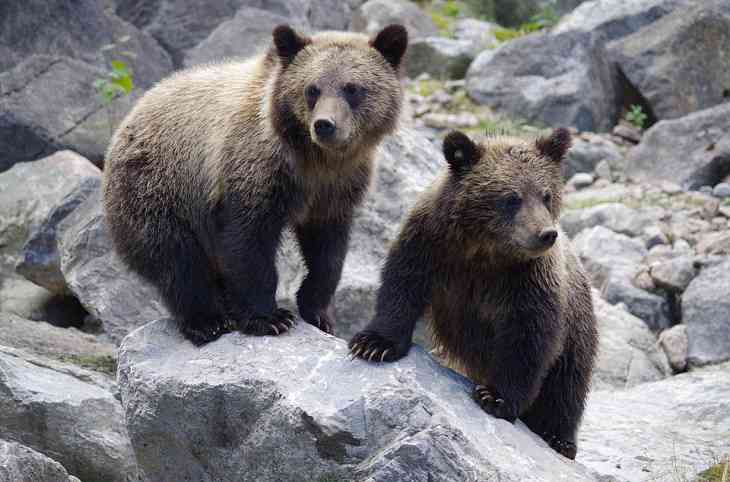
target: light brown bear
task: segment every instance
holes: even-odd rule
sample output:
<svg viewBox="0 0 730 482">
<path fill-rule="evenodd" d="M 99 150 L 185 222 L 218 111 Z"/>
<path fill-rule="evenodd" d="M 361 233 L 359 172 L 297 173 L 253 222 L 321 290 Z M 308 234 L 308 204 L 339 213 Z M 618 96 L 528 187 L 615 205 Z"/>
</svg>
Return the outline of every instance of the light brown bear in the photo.
<svg viewBox="0 0 730 482">
<path fill-rule="evenodd" d="M 533 141 L 497 136 L 477 144 L 458 131 L 448 135 L 444 142 L 444 153 L 450 169 L 417 203 L 390 252 L 382 274 L 375 318 L 349 342 L 353 354 L 372 361 L 393 361 L 408 354 L 415 322 L 425 313 L 431 324 L 434 344 L 450 363 L 475 382 L 474 399 L 489 413 L 512 422 L 518 417 L 566 458 L 576 458 L 576 434 L 584 408 L 596 352 L 598 338 L 589 283 L 581 265 L 558 226 L 563 183 L 559 166 L 571 142 L 568 130 L 557 129 L 550 136 Z"/>
<path fill-rule="evenodd" d="M 294 315 L 276 305 L 277 272 L 274 263 L 283 230 L 290 226 L 297 237 L 308 271 L 296 297 L 301 318 L 328 332 L 332 331 L 332 298 L 341 275 L 354 209 L 361 202 L 371 181 L 374 153 L 381 139 L 395 129 L 402 101 L 401 62 L 407 47 L 407 32 L 401 25 L 390 25 L 370 39 L 360 34 L 329 32 L 306 38 L 285 25 L 273 30 L 273 46 L 266 54 L 241 62 L 207 65 L 176 73 L 145 94 L 118 128 L 107 151 L 104 178 L 104 207 L 115 248 L 127 265 L 153 283 L 178 321 L 183 334 L 197 345 L 211 341 L 233 328 L 259 335 L 282 333 L 292 326 Z"/>
</svg>

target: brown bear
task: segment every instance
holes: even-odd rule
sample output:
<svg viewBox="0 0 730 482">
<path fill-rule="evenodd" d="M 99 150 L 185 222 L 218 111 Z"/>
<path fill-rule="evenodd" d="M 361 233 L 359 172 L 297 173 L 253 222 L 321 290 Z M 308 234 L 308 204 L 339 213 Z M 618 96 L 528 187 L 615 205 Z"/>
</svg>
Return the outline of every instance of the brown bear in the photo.
<svg viewBox="0 0 730 482">
<path fill-rule="evenodd" d="M 434 344 L 452 366 L 460 370 L 476 383 L 473 396 L 485 411 L 509 422 L 519 417 L 557 451 L 572 460 L 576 454 L 576 433 L 581 419 L 595 357 L 598 338 L 588 280 L 579 261 L 558 226 L 561 204 L 562 181 L 560 164 L 570 144 L 569 131 L 560 128 L 547 137 L 531 141 L 496 135 L 476 144 L 462 133 L 452 132 L 445 138 L 443 150 L 450 169 L 419 201 L 410 214 L 384 265 L 374 318 L 364 330 L 354 336 L 349 345 L 353 355 L 372 361 L 394 361 L 408 354 L 415 322 L 425 313 L 430 322 Z"/>
<path fill-rule="evenodd" d="M 382 138 L 395 129 L 402 102 L 401 63 L 408 41 L 404 26 L 390 25 L 370 39 L 361 34 L 331 32 L 305 37 L 286 25 L 273 30 L 273 44 L 268 52 L 247 61 L 212 64 L 176 73 L 145 94 L 118 128 L 107 151 L 104 178 L 104 207 L 114 246 L 127 265 L 154 284 L 179 324 L 184 335 L 196 344 L 204 344 L 233 329 L 256 335 L 277 335 L 292 327 L 294 316 L 276 305 L 277 279 L 275 259 L 284 228 L 291 228 L 297 238 L 308 272 L 296 296 L 300 317 L 330 333 L 333 321 L 331 303 L 345 257 L 354 208 L 360 204 L 368 188 L 374 165 L 374 153 Z"/>
</svg>

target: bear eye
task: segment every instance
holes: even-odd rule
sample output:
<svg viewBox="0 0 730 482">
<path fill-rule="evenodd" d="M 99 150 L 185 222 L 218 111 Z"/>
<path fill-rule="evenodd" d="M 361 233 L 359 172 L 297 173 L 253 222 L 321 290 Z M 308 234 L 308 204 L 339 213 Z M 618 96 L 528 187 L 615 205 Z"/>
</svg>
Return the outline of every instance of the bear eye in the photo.
<svg viewBox="0 0 730 482">
<path fill-rule="evenodd" d="M 551 193 L 549 192 L 545 192 L 543 196 L 543 202 L 547 205 L 549 205 L 551 203 L 552 197 Z"/>
<path fill-rule="evenodd" d="M 500 210 L 508 217 L 513 217 L 520 208 L 522 204 L 522 199 L 517 193 L 513 193 L 506 196 L 500 200 L 499 204 Z"/>
<path fill-rule="evenodd" d="M 320 89 L 314 85 L 308 85 L 305 90 L 305 96 L 308 105 L 310 109 L 313 108 L 317 100 L 321 93 Z"/>
<path fill-rule="evenodd" d="M 363 87 L 353 83 L 346 83 L 342 89 L 345 98 L 352 108 L 357 107 L 361 102 L 364 96 L 365 91 Z"/>
</svg>

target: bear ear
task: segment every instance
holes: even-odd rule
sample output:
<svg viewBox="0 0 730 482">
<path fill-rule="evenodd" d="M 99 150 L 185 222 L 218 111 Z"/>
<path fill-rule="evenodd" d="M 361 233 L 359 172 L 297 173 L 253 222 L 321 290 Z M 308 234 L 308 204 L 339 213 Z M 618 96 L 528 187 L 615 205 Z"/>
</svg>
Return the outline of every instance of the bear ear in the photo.
<svg viewBox="0 0 730 482">
<path fill-rule="evenodd" d="M 408 43 L 408 33 L 404 26 L 397 24 L 393 24 L 386 27 L 382 30 L 370 41 L 370 45 L 383 55 L 383 56 L 394 68 L 398 68 L 406 51 Z"/>
<path fill-rule="evenodd" d="M 540 138 L 536 142 L 536 147 L 541 154 L 557 163 L 561 162 L 571 146 L 571 135 L 568 129 L 564 128 L 556 128 L 549 136 Z"/>
<path fill-rule="evenodd" d="M 293 29 L 288 25 L 278 25 L 273 31 L 273 38 L 277 53 L 284 66 L 289 65 L 300 51 L 309 44 L 311 43 L 311 39 L 301 36 Z"/>
<path fill-rule="evenodd" d="M 469 169 L 478 162 L 481 157 L 481 150 L 468 136 L 461 132 L 457 131 L 452 131 L 445 138 L 443 144 L 443 153 L 452 170 L 457 173 L 462 173 Z"/>
</svg>

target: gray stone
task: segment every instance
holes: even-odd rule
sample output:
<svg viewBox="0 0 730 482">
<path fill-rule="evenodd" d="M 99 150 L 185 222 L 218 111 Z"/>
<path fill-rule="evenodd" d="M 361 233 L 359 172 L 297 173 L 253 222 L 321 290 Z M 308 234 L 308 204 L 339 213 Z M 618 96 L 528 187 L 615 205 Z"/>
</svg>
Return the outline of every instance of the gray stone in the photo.
<svg viewBox="0 0 730 482">
<path fill-rule="evenodd" d="M 730 197 L 730 183 L 724 182 L 718 184 L 714 187 L 712 192 L 714 196 L 721 198 L 726 198 Z"/>
<path fill-rule="evenodd" d="M 630 208 L 620 203 L 607 203 L 583 209 L 565 210 L 561 218 L 561 226 L 569 236 L 573 237 L 585 229 L 597 226 L 603 226 L 617 233 L 635 237 L 642 233 L 645 225 L 653 220 L 656 214 L 648 210 Z"/>
<path fill-rule="evenodd" d="M 650 270 L 651 276 L 657 287 L 676 293 L 680 293 L 684 291 L 696 275 L 696 271 L 693 258 L 688 256 L 684 256 L 657 263 L 651 265 Z"/>
<path fill-rule="evenodd" d="M 638 385 L 626 391 L 593 391 L 590 396 L 579 437 L 578 461 L 605 475 L 628 481 L 655 481 L 693 480 L 703 471 L 730 452 L 730 363 L 724 365 L 697 370 L 658 381 Z"/>
<path fill-rule="evenodd" d="M 185 66 L 189 66 L 216 61 L 226 58 L 246 58 L 264 52 L 272 43 L 271 33 L 276 26 L 282 24 L 290 24 L 299 31 L 306 32 L 310 28 L 301 22 L 294 25 L 287 16 L 256 8 L 241 8 L 234 17 L 221 23 L 208 37 L 186 52 L 183 62 Z"/>
<path fill-rule="evenodd" d="M 588 136 L 584 135 L 575 137 L 571 148 L 562 164 L 562 170 L 563 176 L 567 179 L 580 172 L 593 172 L 601 162 L 607 163 L 609 167 L 618 170 L 624 170 L 624 156 L 615 144 L 601 136 L 593 135 Z M 610 171 L 607 176 L 601 176 L 610 180 Z"/>
<path fill-rule="evenodd" d="M 438 36 L 438 31 L 430 17 L 415 4 L 405 0 L 368 0 L 354 12 L 350 26 L 351 30 L 373 34 L 390 24 L 396 23 L 405 26 L 412 41 L 419 38 Z"/>
<path fill-rule="evenodd" d="M 455 39 L 468 42 L 469 48 L 474 57 L 486 49 L 496 47 L 498 43 L 495 36 L 495 31 L 500 27 L 493 23 L 479 20 L 472 18 L 460 18 L 453 23 L 452 34 Z"/>
<path fill-rule="evenodd" d="M 109 232 L 104 220 L 99 190 L 93 193 L 60 224 L 57 244 L 60 255 L 60 268 L 69 290 L 92 316 L 101 321 L 104 341 L 110 341 L 118 344 L 129 331 L 151 319 L 168 315 L 168 311 L 163 306 L 155 288 L 135 274 L 128 270 L 113 251 Z"/>
<path fill-rule="evenodd" d="M 594 291 L 594 308 L 599 330 L 599 346 L 598 357 L 594 372 L 592 385 L 594 389 L 627 388 L 643 383 L 663 379 L 671 372 L 665 355 L 657 346 L 655 337 L 642 320 L 634 316 L 621 307 L 609 304 Z"/>
<path fill-rule="evenodd" d="M 424 115 L 421 119 L 426 126 L 440 129 L 471 128 L 478 126 L 479 122 L 479 118 L 475 115 L 469 112 L 462 112 L 458 114 L 436 113 L 429 113 Z"/>
<path fill-rule="evenodd" d="M 686 325 L 680 324 L 661 332 L 659 339 L 659 343 L 666 355 L 670 365 L 675 372 L 682 372 L 687 368 L 688 346 L 689 342 L 687 332 Z"/>
<path fill-rule="evenodd" d="M 75 477 L 71 476 L 61 464 L 36 451 L 15 442 L 0 439 L 0 481 L 5 482 L 81 482 Z"/>
<path fill-rule="evenodd" d="M 588 189 L 582 191 L 568 192 L 563 196 L 564 206 L 568 209 L 574 209 L 582 207 L 586 205 L 593 206 L 608 203 L 618 203 L 623 201 L 629 194 L 629 190 L 626 185 L 614 183 L 607 186 Z"/>
<path fill-rule="evenodd" d="M 710 363 L 718 363 L 730 359 L 730 262 L 726 259 L 723 263 L 705 268 L 700 273 L 689 285 L 682 296 L 682 321 L 686 324 L 689 341 L 689 362 L 693 365 L 702 365 Z"/>
<path fill-rule="evenodd" d="M 582 131 L 605 131 L 612 128 L 618 117 L 616 95 L 611 68 L 607 60 L 603 42 L 594 34 L 582 32 L 569 32 L 561 35 L 532 34 L 504 44 L 495 50 L 485 51 L 476 58 L 467 72 L 466 85 L 468 95 L 479 104 L 486 104 L 498 111 L 528 122 L 551 126 L 556 125 L 573 126 Z"/>
<path fill-rule="evenodd" d="M 99 170 L 86 159 L 72 152 L 64 151 L 34 162 L 17 164 L 9 170 L 0 174 L 0 233 L 0 265 L 13 270 L 22 257 L 23 247 L 30 235 L 36 231 L 49 216 L 55 207 L 62 203 L 65 198 L 80 189 L 91 180 L 99 178 Z"/>
<path fill-rule="evenodd" d="M 611 166 L 608 161 L 604 159 L 599 162 L 595 167 L 594 172 L 599 179 L 604 179 L 610 181 L 612 180 Z"/>
<path fill-rule="evenodd" d="M 110 70 L 112 60 L 122 60 L 132 69 L 136 92 L 146 89 L 172 70 L 171 59 L 154 39 L 110 13 L 97 0 L 80 0 L 72 5 L 63 0 L 29 0 L 22 2 L 3 2 L 0 7 L 0 126 L 0 172 L 17 162 L 29 161 L 63 148 L 70 148 L 96 161 L 100 161 L 110 136 L 109 115 L 96 96 L 93 85 L 96 79 L 105 78 Z M 130 99 L 113 103 L 113 125 L 131 106 Z"/>
<path fill-rule="evenodd" d="M 472 50 L 471 44 L 467 41 L 453 39 L 441 37 L 426 37 L 424 38 L 416 39 L 409 43 L 406 64 L 408 76 L 414 78 L 423 73 L 427 73 L 432 77 L 438 79 L 462 79 L 475 55 Z"/>
<path fill-rule="evenodd" d="M 594 183 L 595 177 L 590 173 L 576 173 L 569 179 L 567 184 L 579 190 L 589 187 Z"/>
<path fill-rule="evenodd" d="M 121 346 L 119 380 L 130 435 L 140 465 L 149 480 L 255 481 L 372 480 L 425 481 L 437 476 L 440 481 L 515 480 L 552 480 L 558 476 L 571 480 L 596 480 L 592 473 L 554 453 L 521 423 L 514 425 L 487 416 L 470 398 L 470 382 L 442 367 L 417 346 L 399 363 L 379 365 L 348 360 L 345 341 L 327 335 L 304 323 L 281 337 L 248 337 L 238 333 L 227 334 L 200 349 L 188 343 L 169 320 L 152 322 L 129 335 Z"/>
<path fill-rule="evenodd" d="M 628 81 L 648 103 L 652 114 L 658 119 L 673 119 L 726 102 L 730 85 L 727 73 L 730 69 L 730 4 L 725 0 L 705 0 L 690 7 L 680 8 L 631 35 L 609 45 L 609 53 Z"/>
<path fill-rule="evenodd" d="M 98 341 L 93 335 L 82 332 L 74 328 L 60 328 L 45 322 L 28 320 L 12 314 L 0 312 L 0 345 L 23 350 L 29 353 L 75 364 L 91 367 L 92 362 L 106 363 L 105 367 L 111 365 L 116 358 L 116 346 Z"/>
<path fill-rule="evenodd" d="M 61 463 L 71 473 L 83 480 L 96 480 L 128 482 L 136 479 L 137 469 L 134 456 L 123 421 L 124 415 L 120 404 L 110 391 L 110 382 L 100 375 L 75 367 L 47 362 L 40 358 L 27 356 L 22 352 L 0 346 L 0 431 L 7 437 L 42 453 Z"/>
<path fill-rule="evenodd" d="M 637 144 L 641 141 L 643 133 L 642 129 L 624 122 L 619 122 L 612 131 L 613 135 L 618 137 L 633 144 Z"/>
<path fill-rule="evenodd" d="M 720 231 L 718 232 L 713 232 L 707 233 L 701 236 L 696 246 L 696 249 L 699 254 L 720 255 L 718 254 L 726 255 L 730 255 L 730 232 L 726 231 Z"/>
<path fill-rule="evenodd" d="M 647 249 L 650 249 L 658 245 L 667 245 L 670 243 L 669 239 L 664 230 L 661 226 L 654 224 L 646 227 L 643 231 L 643 236 Z"/>
<path fill-rule="evenodd" d="M 730 173 L 730 102 L 719 106 L 694 113 L 678 119 L 659 122 L 647 131 L 640 144 L 629 151 L 628 158 L 628 174 L 640 181 L 650 181 L 666 180 L 680 183 L 684 189 L 696 189 L 704 185 L 715 185 Z"/>
<path fill-rule="evenodd" d="M 611 303 L 624 303 L 630 313 L 640 318 L 651 328 L 656 330 L 671 326 L 669 303 L 665 298 L 648 292 L 635 286 L 633 280 L 642 269 L 641 263 L 648 253 L 642 242 L 624 235 L 616 233 L 602 226 L 597 226 L 581 232 L 573 241 L 575 248 L 591 278 L 592 285 L 599 290 L 604 298 Z"/>
<path fill-rule="evenodd" d="M 691 4 L 693 0 L 594 0 L 592 1 L 584 2 L 568 15 L 564 17 L 554 29 L 553 33 L 561 33 L 575 30 L 600 33 L 608 40 L 612 40 L 623 37 L 635 32 L 677 9 L 679 7 Z"/>
</svg>

